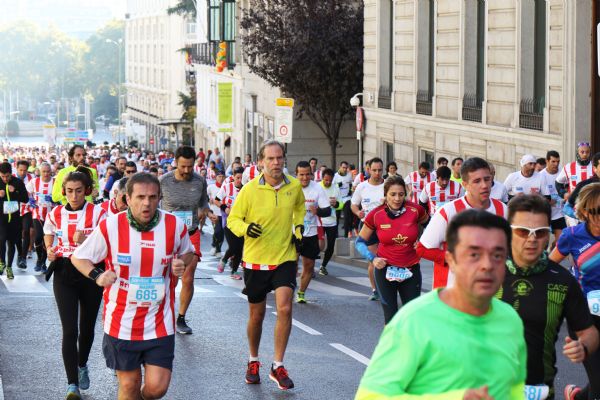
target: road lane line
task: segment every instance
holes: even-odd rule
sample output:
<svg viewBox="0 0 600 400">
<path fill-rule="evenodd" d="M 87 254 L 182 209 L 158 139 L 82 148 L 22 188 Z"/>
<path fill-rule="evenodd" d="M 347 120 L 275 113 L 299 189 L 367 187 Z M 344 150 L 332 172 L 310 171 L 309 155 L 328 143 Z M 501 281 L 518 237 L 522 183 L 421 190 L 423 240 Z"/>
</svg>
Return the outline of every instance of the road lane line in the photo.
<svg viewBox="0 0 600 400">
<path fill-rule="evenodd" d="M 294 319 L 292 319 L 292 325 L 295 326 L 300 329 L 311 335 L 321 335 L 323 334 L 310 327 Z M 277 312 L 272 312 L 272 314 L 277 315 Z"/>
<path fill-rule="evenodd" d="M 331 346 L 340 351 L 353 358 L 363 364 L 367 366 L 369 365 L 370 359 L 351 349 L 341 344 L 337 343 L 330 343 L 330 347 Z"/>
<path fill-rule="evenodd" d="M 2 378 L 0 374 L 0 400 L 4 400 L 4 393 L 3 389 Z"/>
<path fill-rule="evenodd" d="M 26 275 L 20 276 L 16 275 L 14 279 L 9 279 L 5 276 L 0 277 L 8 291 L 14 293 L 49 293 L 48 289 L 42 285 L 36 277 L 32 275 Z"/>
</svg>

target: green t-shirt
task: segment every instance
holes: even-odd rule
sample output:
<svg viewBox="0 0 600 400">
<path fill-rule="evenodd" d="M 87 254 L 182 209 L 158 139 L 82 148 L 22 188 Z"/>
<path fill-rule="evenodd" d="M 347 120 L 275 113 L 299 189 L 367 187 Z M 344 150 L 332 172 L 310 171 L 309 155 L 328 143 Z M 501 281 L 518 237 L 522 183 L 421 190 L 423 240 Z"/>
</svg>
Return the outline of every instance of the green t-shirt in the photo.
<svg viewBox="0 0 600 400">
<path fill-rule="evenodd" d="M 524 383 L 526 376 L 526 349 L 522 322 L 516 312 L 508 305 L 494 298 L 490 310 L 486 315 L 479 317 L 460 312 L 441 301 L 437 290 L 412 301 L 402 308 L 385 328 L 368 367 L 362 379 L 356 396 L 356 400 L 389 399 L 399 400 L 410 399 L 463 399 L 466 389 L 475 389 L 487 385 L 491 396 L 496 400 L 517 399 L 522 400 L 524 396 Z"/>
<path fill-rule="evenodd" d="M 60 170 L 56 177 L 53 186 L 52 194 L 52 198 L 53 202 L 58 203 L 65 205 L 67 202 L 66 196 L 62 195 L 62 187 L 63 181 L 67 174 L 76 170 L 77 168 L 71 165 L 70 165 Z M 93 179 L 93 188 L 98 190 L 99 186 L 98 178 L 96 169 L 88 167 L 87 168 L 91 171 Z M 86 197 L 86 201 L 93 203 L 95 199 L 91 195 Z"/>
<path fill-rule="evenodd" d="M 450 180 L 453 181 L 458 182 L 456 183 L 462 184 L 463 179 L 462 178 L 462 177 L 457 178 L 453 175 L 455 174 L 451 174 L 451 176 Z"/>
</svg>

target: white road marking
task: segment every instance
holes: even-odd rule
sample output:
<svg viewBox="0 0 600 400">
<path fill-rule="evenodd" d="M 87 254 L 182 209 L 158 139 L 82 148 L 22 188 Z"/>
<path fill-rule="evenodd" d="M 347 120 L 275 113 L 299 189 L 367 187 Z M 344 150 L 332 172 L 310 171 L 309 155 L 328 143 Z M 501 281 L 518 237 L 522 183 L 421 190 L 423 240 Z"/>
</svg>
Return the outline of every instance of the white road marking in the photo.
<svg viewBox="0 0 600 400">
<path fill-rule="evenodd" d="M 0 375 L 0 400 L 4 400 L 4 394 L 2 381 L 2 377 Z"/>
<path fill-rule="evenodd" d="M 338 343 L 330 343 L 330 347 L 331 346 L 340 351 L 353 358 L 363 364 L 368 366 L 370 359 L 343 345 Z"/>
<path fill-rule="evenodd" d="M 308 290 L 312 290 L 332 295 L 343 296 L 366 297 L 368 294 L 357 292 L 342 288 L 329 284 L 322 283 L 316 280 L 311 280 Z"/>
<path fill-rule="evenodd" d="M 236 288 L 243 289 L 245 285 L 244 284 L 243 280 L 238 280 L 230 278 L 229 274 L 220 274 L 218 275 L 212 275 L 213 280 L 218 283 L 222 285 Z"/>
<path fill-rule="evenodd" d="M 310 327 L 294 319 L 292 319 L 292 325 L 295 326 L 300 329 L 311 335 L 321 335 L 323 334 Z M 277 315 L 277 313 L 276 312 L 272 312 L 272 314 Z"/>
<path fill-rule="evenodd" d="M 214 290 L 211 290 L 201 286 L 195 285 L 194 284 L 194 289 L 195 293 L 214 293 Z M 181 292 L 182 285 L 180 284 L 178 284 L 175 290 L 177 294 Z"/>
<path fill-rule="evenodd" d="M 48 289 L 43 285 L 39 281 L 35 276 L 31 275 L 16 276 L 11 280 L 4 275 L 0 278 L 3 282 L 8 291 L 15 293 L 47 293 Z"/>
<path fill-rule="evenodd" d="M 336 277 L 336 278 L 355 284 L 367 287 L 371 287 L 369 278 L 367 277 Z"/>
</svg>

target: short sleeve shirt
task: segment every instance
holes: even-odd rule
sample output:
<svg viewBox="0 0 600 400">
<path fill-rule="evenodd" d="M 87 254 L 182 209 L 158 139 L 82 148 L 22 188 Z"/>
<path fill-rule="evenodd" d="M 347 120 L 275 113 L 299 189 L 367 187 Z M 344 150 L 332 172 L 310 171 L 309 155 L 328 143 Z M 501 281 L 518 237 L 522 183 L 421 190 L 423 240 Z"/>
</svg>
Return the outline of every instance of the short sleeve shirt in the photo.
<svg viewBox="0 0 600 400">
<path fill-rule="evenodd" d="M 570 227 L 562 231 L 557 243 L 557 250 L 564 256 L 571 255 L 575 262 L 575 276 L 579 281 L 583 289 L 586 294 L 591 291 L 600 289 L 600 237 L 593 236 L 587 229 L 587 224 L 583 223 L 574 227 Z"/>
</svg>

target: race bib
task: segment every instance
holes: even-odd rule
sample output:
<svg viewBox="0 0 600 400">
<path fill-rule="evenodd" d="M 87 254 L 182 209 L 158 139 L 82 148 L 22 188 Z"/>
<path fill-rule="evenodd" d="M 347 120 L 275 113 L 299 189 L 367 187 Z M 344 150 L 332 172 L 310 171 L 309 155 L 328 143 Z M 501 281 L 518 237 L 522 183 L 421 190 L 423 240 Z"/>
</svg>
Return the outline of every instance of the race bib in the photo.
<svg viewBox="0 0 600 400">
<path fill-rule="evenodd" d="M 405 268 L 389 266 L 387 269 L 386 274 L 386 279 L 389 281 L 393 281 L 402 282 L 412 277 L 413 275 L 411 271 Z"/>
<path fill-rule="evenodd" d="M 51 203 L 51 196 L 41 193 L 37 193 L 37 202 L 41 205 L 47 205 Z"/>
<path fill-rule="evenodd" d="M 165 283 L 163 277 L 129 277 L 129 286 L 127 298 L 128 304 L 138 307 L 150 307 L 156 305 L 161 304 L 165 296 Z"/>
<path fill-rule="evenodd" d="M 15 201 L 4 201 L 3 206 L 3 213 L 6 214 L 11 214 L 17 212 L 19 209 L 19 202 Z"/>
<path fill-rule="evenodd" d="M 541 384 L 543 385 L 525 385 L 524 391 L 525 395 L 525 400 L 544 400 L 548 397 L 549 393 L 549 386 Z"/>
<path fill-rule="evenodd" d="M 64 245 L 62 246 L 57 246 L 53 249 L 55 254 L 59 257 L 68 258 L 73 254 L 77 247 L 68 245 Z"/>
<path fill-rule="evenodd" d="M 524 191 L 523 187 L 517 186 L 516 188 L 515 186 L 515 191 L 519 193 L 524 192 Z"/>
<path fill-rule="evenodd" d="M 591 314 L 596 316 L 600 316 L 600 290 L 595 290 L 587 293 L 587 297 L 589 309 Z"/>
<path fill-rule="evenodd" d="M 175 215 L 182 220 L 183 220 L 188 230 L 191 228 L 193 221 L 193 216 L 192 211 L 173 211 L 174 216 Z"/>
</svg>

